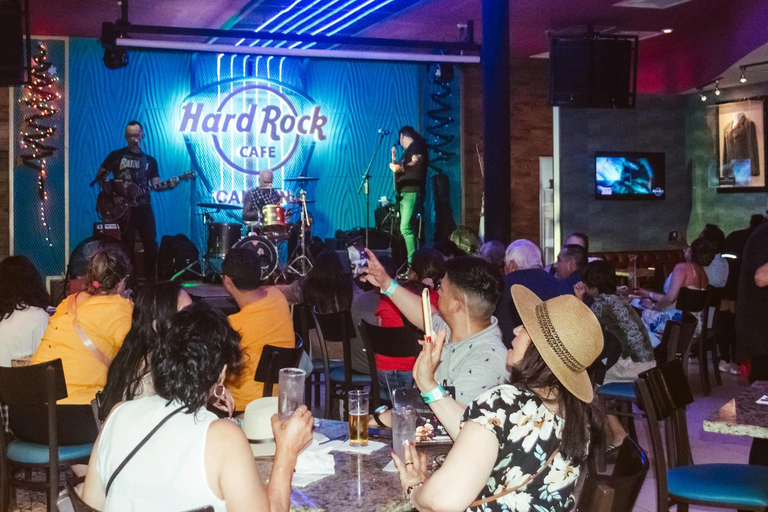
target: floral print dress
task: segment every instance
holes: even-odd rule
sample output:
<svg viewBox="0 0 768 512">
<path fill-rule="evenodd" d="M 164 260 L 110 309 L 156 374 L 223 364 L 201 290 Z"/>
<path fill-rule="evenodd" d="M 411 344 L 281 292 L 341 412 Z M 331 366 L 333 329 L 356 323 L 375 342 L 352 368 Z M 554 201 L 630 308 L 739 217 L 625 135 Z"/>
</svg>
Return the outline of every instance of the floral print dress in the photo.
<svg viewBox="0 0 768 512">
<path fill-rule="evenodd" d="M 519 485 L 545 465 L 551 454 L 559 448 L 564 420 L 549 410 L 538 396 L 527 390 L 510 385 L 501 385 L 481 394 L 465 411 L 462 422 L 473 421 L 486 428 L 496 436 L 499 446 L 497 461 L 487 482 L 477 499 L 484 499 Z M 550 468 L 544 470 L 532 481 L 517 491 L 485 504 L 466 509 L 473 512 L 501 511 L 506 512 L 558 512 L 570 510 L 574 504 L 572 492 L 579 475 L 579 467 L 557 453 Z"/>
</svg>

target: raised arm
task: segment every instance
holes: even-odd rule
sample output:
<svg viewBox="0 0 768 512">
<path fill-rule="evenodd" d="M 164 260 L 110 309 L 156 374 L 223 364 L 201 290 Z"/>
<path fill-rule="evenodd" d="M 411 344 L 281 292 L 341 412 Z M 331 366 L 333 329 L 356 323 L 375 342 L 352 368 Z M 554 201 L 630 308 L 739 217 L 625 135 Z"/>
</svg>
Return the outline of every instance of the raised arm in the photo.
<svg viewBox="0 0 768 512">
<path fill-rule="evenodd" d="M 422 316 L 421 297 L 409 291 L 401 286 L 397 286 L 390 298 L 407 320 L 419 329 L 424 330 L 424 320 Z M 393 281 L 372 251 L 365 249 L 369 262 L 367 272 L 361 279 L 383 290 L 387 290 L 392 285 Z"/>
</svg>

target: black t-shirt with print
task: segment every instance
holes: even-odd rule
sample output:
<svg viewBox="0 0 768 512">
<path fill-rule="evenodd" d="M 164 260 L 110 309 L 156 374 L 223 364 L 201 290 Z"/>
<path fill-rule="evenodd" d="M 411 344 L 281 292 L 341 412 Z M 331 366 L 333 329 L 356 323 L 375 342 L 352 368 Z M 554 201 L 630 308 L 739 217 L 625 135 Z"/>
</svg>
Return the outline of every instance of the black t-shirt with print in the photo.
<svg viewBox="0 0 768 512">
<path fill-rule="evenodd" d="M 428 147 L 425 141 L 420 139 L 413 141 L 405 151 L 403 157 L 404 171 L 397 174 L 396 180 L 396 184 L 398 192 L 423 192 L 425 186 L 428 166 L 429 164 Z M 421 155 L 422 159 L 417 164 L 411 165 L 406 165 L 411 162 L 414 155 Z"/>
<path fill-rule="evenodd" d="M 158 167 L 156 159 L 149 155 L 144 154 L 145 158 L 144 168 L 140 170 L 142 158 L 142 153 L 137 153 L 130 151 L 128 147 L 111 152 L 106 158 L 101 167 L 112 173 L 113 178 L 137 184 L 142 189 L 149 190 L 150 182 L 152 178 L 159 178 Z M 149 191 L 136 199 L 137 204 L 150 204 L 150 198 Z"/>
</svg>

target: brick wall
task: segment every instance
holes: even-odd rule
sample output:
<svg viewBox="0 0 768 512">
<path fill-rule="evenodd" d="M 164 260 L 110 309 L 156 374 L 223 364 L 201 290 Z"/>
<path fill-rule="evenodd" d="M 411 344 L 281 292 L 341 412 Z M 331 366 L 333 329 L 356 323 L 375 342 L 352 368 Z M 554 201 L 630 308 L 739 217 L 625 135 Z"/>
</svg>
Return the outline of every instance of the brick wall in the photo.
<svg viewBox="0 0 768 512">
<path fill-rule="evenodd" d="M 552 156 L 552 109 L 548 101 L 548 61 L 544 59 L 513 59 L 511 65 L 511 187 L 510 194 L 512 206 L 511 225 L 513 238 L 526 238 L 539 244 L 539 156 Z M 462 149 L 464 161 L 464 217 L 466 225 L 477 228 L 479 219 L 483 185 L 476 150 L 476 143 L 482 148 L 482 76 L 480 66 L 466 66 L 463 73 L 462 96 Z M 487 223 L 494 221 L 486 218 Z"/>
<path fill-rule="evenodd" d="M 8 88 L 0 87 L 0 260 L 10 254 L 9 241 L 10 243 L 9 222 L 9 151 L 9 92 Z"/>
</svg>

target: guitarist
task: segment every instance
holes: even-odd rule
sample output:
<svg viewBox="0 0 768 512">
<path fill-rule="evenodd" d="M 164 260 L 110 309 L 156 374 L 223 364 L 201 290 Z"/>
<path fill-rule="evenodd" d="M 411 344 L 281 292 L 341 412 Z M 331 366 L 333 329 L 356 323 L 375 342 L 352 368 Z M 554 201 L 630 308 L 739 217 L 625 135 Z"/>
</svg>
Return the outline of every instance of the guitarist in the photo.
<svg viewBox="0 0 768 512">
<path fill-rule="evenodd" d="M 119 221 L 121 236 L 125 249 L 135 267 L 134 251 L 136 230 L 138 231 L 144 250 L 144 272 L 148 281 L 154 281 L 156 277 L 156 263 L 158 249 L 154 214 L 151 205 L 150 190 L 162 190 L 174 188 L 179 180 L 171 180 L 164 185 L 160 185 L 157 160 L 153 157 L 142 152 L 141 144 L 145 136 L 142 125 L 137 121 L 130 121 L 125 128 L 126 147 L 110 153 L 101 165 L 96 177 L 102 187 L 110 172 L 116 180 L 137 184 L 143 193 L 136 198 L 136 206 L 132 206 L 129 210 Z"/>
<path fill-rule="evenodd" d="M 398 197 L 400 220 L 400 230 L 405 242 L 409 264 L 416 249 L 416 237 L 413 231 L 412 224 L 415 213 L 420 212 L 423 202 L 429 158 L 427 142 L 410 126 L 403 126 L 399 131 L 399 142 L 405 151 L 401 164 L 393 160 L 389 168 L 394 172 L 395 180 L 395 186 Z"/>
</svg>

